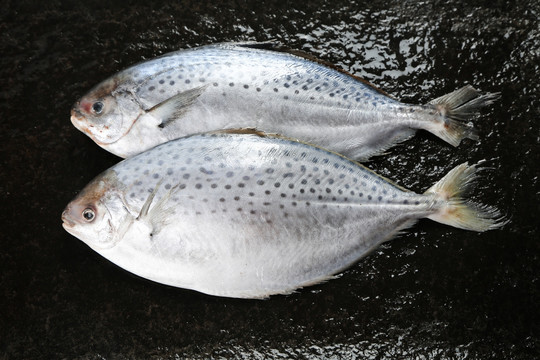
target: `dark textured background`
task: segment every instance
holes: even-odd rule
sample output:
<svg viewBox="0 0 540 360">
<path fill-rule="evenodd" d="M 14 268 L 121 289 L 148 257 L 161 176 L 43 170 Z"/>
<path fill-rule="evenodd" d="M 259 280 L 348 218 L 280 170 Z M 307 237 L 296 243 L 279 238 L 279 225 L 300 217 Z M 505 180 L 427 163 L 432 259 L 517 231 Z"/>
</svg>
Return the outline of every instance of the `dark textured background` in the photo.
<svg viewBox="0 0 540 360">
<path fill-rule="evenodd" d="M 146 359 L 213 358 L 528 359 L 540 359 L 539 222 L 539 127 L 540 7 L 538 1 L 364 1 L 212 1 L 188 0 L 171 3 L 128 0 L 111 6 L 109 1 L 23 1 L 1 1 L 0 12 L 0 179 L 0 359 Z M 96 83 L 133 63 L 173 50 L 224 41 L 277 39 L 291 48 L 303 50 L 356 74 L 406 102 L 423 103 L 466 84 L 503 94 L 501 100 L 484 111 L 476 121 L 481 141 L 465 141 L 456 150 L 425 132 L 366 165 L 407 188 L 422 192 L 460 162 L 489 159 L 490 170 L 483 172 L 473 198 L 500 208 L 513 221 L 503 229 L 480 234 L 458 230 L 424 219 L 405 235 L 385 245 L 331 282 L 264 301 L 224 299 L 156 284 L 133 276 L 104 259 L 62 229 L 60 215 L 64 207 L 91 178 L 118 161 L 70 125 L 70 106 Z"/>
</svg>

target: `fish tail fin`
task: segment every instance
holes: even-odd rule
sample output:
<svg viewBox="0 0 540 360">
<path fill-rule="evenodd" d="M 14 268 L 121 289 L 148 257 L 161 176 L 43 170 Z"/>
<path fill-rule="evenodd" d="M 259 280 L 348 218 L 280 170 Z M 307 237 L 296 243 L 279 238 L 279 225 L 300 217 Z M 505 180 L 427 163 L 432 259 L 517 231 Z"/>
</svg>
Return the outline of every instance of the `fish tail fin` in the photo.
<svg viewBox="0 0 540 360">
<path fill-rule="evenodd" d="M 489 206 L 475 203 L 465 198 L 464 198 L 471 189 L 471 185 L 477 176 L 478 164 L 470 166 L 466 163 L 457 166 L 453 169 L 439 181 L 425 192 L 425 194 L 435 194 L 438 200 L 442 200 L 444 204 L 438 208 L 436 212 L 428 217 L 432 220 L 462 229 L 481 232 L 499 228 L 508 223 L 498 210 Z"/>
<path fill-rule="evenodd" d="M 459 89 L 435 99 L 429 102 L 428 106 L 436 110 L 441 120 L 437 121 L 435 125 L 426 129 L 455 147 L 462 141 L 465 137 L 476 141 L 478 137 L 476 130 L 465 122 L 470 118 L 478 113 L 480 109 L 493 103 L 500 98 L 500 93 L 488 93 L 482 94 L 471 86 L 467 85 Z"/>
</svg>

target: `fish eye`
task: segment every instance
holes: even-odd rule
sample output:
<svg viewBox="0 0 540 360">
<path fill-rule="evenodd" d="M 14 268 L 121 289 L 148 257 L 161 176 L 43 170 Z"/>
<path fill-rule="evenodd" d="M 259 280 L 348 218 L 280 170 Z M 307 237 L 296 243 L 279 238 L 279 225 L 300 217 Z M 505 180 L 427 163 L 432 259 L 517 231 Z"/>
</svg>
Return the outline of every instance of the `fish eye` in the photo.
<svg viewBox="0 0 540 360">
<path fill-rule="evenodd" d="M 94 210 L 90 208 L 86 208 L 82 213 L 82 217 L 83 217 L 85 221 L 90 222 L 92 222 L 95 218 L 95 214 Z"/>
<path fill-rule="evenodd" d="M 92 105 L 92 109 L 94 113 L 99 115 L 100 114 L 102 113 L 104 106 L 104 105 L 101 101 L 97 101 Z"/>
</svg>

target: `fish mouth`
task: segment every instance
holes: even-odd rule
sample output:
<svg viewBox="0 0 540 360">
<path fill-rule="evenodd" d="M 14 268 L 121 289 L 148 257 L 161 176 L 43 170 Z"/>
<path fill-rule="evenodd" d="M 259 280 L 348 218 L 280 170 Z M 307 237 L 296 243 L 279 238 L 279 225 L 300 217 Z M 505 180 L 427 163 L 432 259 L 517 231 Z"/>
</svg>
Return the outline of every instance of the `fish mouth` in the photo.
<svg viewBox="0 0 540 360">
<path fill-rule="evenodd" d="M 83 114 L 77 109 L 78 105 L 78 102 L 72 109 L 71 111 L 71 115 L 70 119 L 72 123 L 74 126 L 82 131 L 84 131 L 85 126 L 82 125 L 86 122 L 85 121 Z"/>
<path fill-rule="evenodd" d="M 95 142 L 99 145 L 106 145 L 109 143 L 101 141 L 92 133 L 91 128 L 95 128 L 86 118 L 78 108 L 79 106 L 79 102 L 71 109 L 71 117 L 70 119 L 75 128 L 76 128 L 85 134 L 89 137 Z"/>
<path fill-rule="evenodd" d="M 76 226 L 76 223 L 71 219 L 69 214 L 70 212 L 70 210 L 68 206 L 62 213 L 61 218 L 63 223 L 62 224 L 62 225 L 66 230 L 71 229 Z"/>
</svg>

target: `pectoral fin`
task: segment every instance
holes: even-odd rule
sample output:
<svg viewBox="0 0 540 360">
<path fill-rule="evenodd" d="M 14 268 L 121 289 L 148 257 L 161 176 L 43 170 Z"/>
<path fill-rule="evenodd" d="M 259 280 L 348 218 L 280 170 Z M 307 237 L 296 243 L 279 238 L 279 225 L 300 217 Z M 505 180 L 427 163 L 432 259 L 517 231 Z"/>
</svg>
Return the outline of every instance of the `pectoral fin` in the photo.
<svg viewBox="0 0 540 360">
<path fill-rule="evenodd" d="M 181 118 L 189 109 L 190 107 L 195 101 L 204 91 L 208 85 L 197 87 L 180 93 L 156 105 L 147 111 L 147 113 L 151 113 L 154 118 L 161 119 L 161 123 L 157 126 L 164 128 L 169 124 L 174 121 Z"/>
<path fill-rule="evenodd" d="M 136 220 L 139 221 L 144 221 L 152 230 L 152 235 L 157 235 L 165 225 L 169 223 L 170 216 L 173 211 L 173 207 L 167 205 L 168 202 L 174 194 L 180 190 L 179 186 L 177 185 L 173 187 L 158 201 L 150 208 L 151 205 L 157 192 L 162 185 L 163 179 L 161 179 L 156 185 L 154 189 L 143 205 L 139 214 Z"/>
</svg>

